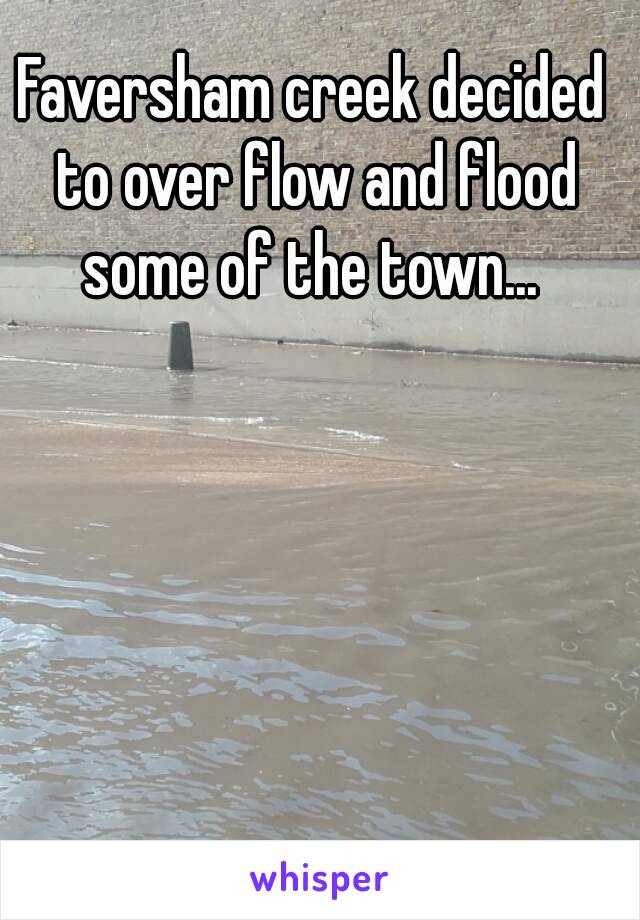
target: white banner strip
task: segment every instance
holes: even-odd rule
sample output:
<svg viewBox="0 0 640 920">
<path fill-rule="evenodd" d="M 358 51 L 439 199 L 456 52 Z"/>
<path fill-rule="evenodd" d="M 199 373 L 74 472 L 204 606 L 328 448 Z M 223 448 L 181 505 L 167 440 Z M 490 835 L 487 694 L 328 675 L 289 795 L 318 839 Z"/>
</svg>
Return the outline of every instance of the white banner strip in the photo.
<svg viewBox="0 0 640 920">
<path fill-rule="evenodd" d="M 634 842 L 476 841 L 460 842 L 410 841 L 267 841 L 31 842 L 3 842 L 0 848 L 0 920 L 254 920 L 313 920 L 317 918 L 360 918 L 370 920 L 502 920 L 637 920 L 640 916 L 640 845 Z"/>
</svg>

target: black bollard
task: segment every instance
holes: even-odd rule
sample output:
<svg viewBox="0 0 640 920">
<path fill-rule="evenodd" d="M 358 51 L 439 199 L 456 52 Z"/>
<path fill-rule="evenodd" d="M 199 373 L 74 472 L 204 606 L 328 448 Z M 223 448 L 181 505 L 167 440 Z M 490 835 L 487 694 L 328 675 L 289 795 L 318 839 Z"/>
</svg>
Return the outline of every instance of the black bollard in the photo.
<svg viewBox="0 0 640 920">
<path fill-rule="evenodd" d="M 170 322 L 169 335 L 169 344 L 168 369 L 175 370 L 193 371 L 194 367 L 193 360 L 190 327 L 189 323 L 185 321 Z"/>
</svg>

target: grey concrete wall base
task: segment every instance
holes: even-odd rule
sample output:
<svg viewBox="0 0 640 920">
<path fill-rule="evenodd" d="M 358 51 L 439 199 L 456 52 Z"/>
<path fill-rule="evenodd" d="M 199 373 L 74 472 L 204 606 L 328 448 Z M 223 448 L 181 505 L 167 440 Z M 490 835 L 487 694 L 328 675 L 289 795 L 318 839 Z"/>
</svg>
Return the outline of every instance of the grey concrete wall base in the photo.
<svg viewBox="0 0 640 920">
<path fill-rule="evenodd" d="M 198 301 L 86 299 L 80 291 L 81 275 L 78 258 L 36 256 L 32 257 L 0 257 L 0 321 L 96 329 L 166 331 L 171 320 L 188 320 L 194 334 L 385 347 L 399 347 L 473 353 L 640 362 L 640 260 L 582 261 L 575 260 L 513 261 L 509 264 L 509 280 L 539 283 L 542 293 L 538 300 L 387 300 L 374 291 L 359 300 L 296 301 L 286 296 L 282 286 L 282 264 L 277 260 L 263 276 L 262 292 L 258 300 L 226 300 L 213 289 Z"/>
</svg>

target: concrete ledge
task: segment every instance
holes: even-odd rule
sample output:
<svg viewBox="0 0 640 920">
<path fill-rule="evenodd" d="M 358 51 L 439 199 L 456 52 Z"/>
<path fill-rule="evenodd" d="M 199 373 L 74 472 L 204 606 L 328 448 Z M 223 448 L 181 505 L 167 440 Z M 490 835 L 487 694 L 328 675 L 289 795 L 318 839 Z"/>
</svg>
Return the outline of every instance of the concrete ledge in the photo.
<svg viewBox="0 0 640 920">
<path fill-rule="evenodd" d="M 81 295 L 79 258 L 2 256 L 0 260 L 0 321 L 80 328 L 165 331 L 171 319 L 189 319 L 196 334 L 233 337 L 420 349 L 465 353 L 640 362 L 640 260 L 582 261 L 575 260 L 513 261 L 509 264 L 509 280 L 537 282 L 543 293 L 536 301 L 385 300 L 375 290 L 360 300 L 295 301 L 285 295 L 282 284 L 282 266 L 278 259 L 263 277 L 262 296 L 256 301 L 224 299 L 213 288 L 199 301 L 88 300 Z"/>
</svg>

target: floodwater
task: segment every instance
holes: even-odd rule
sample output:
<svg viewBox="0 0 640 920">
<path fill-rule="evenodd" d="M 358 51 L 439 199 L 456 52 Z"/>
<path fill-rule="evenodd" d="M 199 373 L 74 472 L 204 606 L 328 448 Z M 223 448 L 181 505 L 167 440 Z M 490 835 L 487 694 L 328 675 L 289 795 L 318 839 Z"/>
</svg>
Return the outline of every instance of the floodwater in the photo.
<svg viewBox="0 0 640 920">
<path fill-rule="evenodd" d="M 640 836 L 640 368 L 461 358 L 292 346 L 196 342 L 201 368 L 195 375 L 170 375 L 161 368 L 165 342 L 160 337 L 30 332 L 0 333 L 0 713 L 0 837 L 158 837 L 623 838 Z"/>
</svg>

